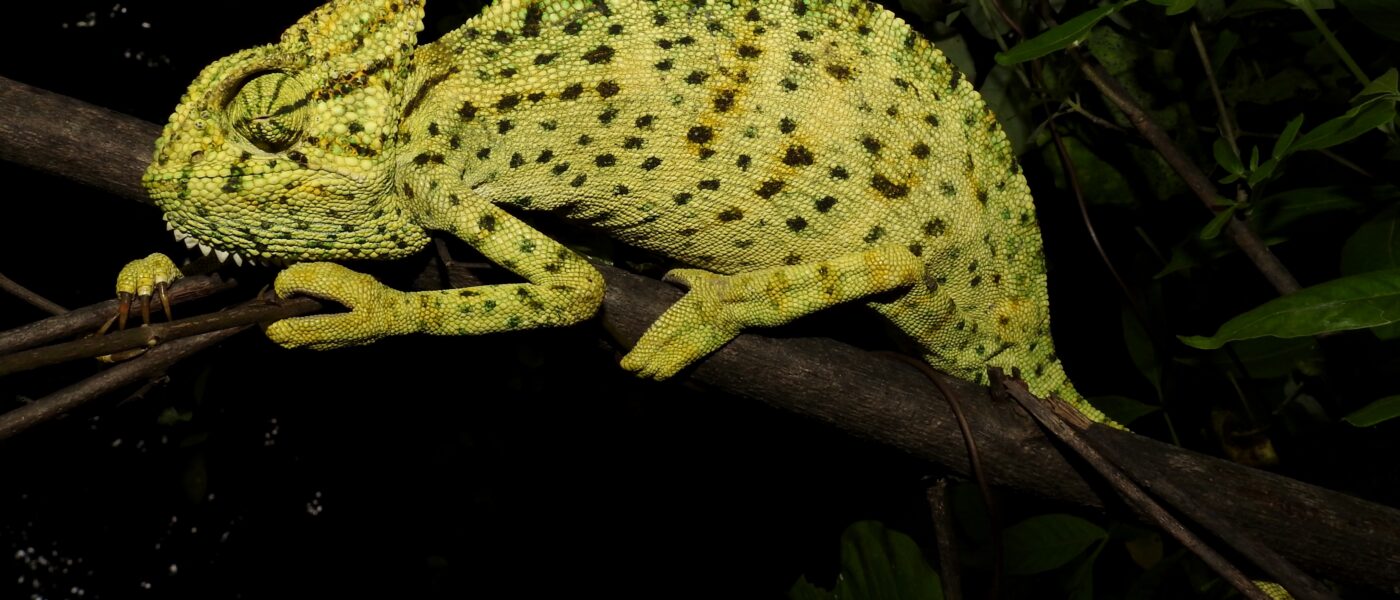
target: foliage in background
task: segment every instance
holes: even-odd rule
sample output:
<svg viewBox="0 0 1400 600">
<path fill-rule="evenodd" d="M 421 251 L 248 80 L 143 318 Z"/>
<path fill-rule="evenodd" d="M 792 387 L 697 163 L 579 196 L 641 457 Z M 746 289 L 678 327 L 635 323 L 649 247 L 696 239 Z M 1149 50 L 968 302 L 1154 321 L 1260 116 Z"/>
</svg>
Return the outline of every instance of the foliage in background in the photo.
<svg viewBox="0 0 1400 600">
<path fill-rule="evenodd" d="M 1065 268 L 1107 270 L 1105 259 L 1120 273 L 1123 346 L 1099 354 L 1121 353 L 1141 377 L 1136 381 L 1070 369 L 1080 387 L 1104 389 L 1094 400 L 1106 413 L 1148 435 L 1391 503 L 1397 490 L 1364 486 L 1361 481 L 1386 479 L 1395 467 L 1374 462 L 1364 451 L 1400 424 L 1400 383 L 1390 376 L 1400 367 L 1400 191 L 1400 123 L 1397 119 L 1400 2 L 1386 0 L 1123 0 L 1117 2 L 973 0 L 952 4 L 930 0 L 902 0 L 903 7 L 950 33 L 939 45 L 975 81 L 1000 118 L 1028 171 L 1048 173 L 1060 191 L 1033 187 L 1041 212 L 1072 211 L 1072 180 L 1077 179 L 1084 198 L 1084 221 L 1103 243 L 1103 259 Z M 1119 523 L 1105 528 L 1069 514 L 1036 514 L 1032 506 L 1021 521 L 1002 532 L 1012 597 L 1102 598 L 1227 597 L 1233 593 L 1196 560 L 1155 534 Z M 1103 66 L 1214 181 L 1219 196 L 1209 212 L 1127 118 L 1085 80 L 1067 49 Z M 1222 231 L 1232 218 L 1242 219 L 1298 278 L 1304 289 L 1280 298 Z M 988 577 L 986 523 L 975 502 L 954 503 L 973 580 Z M 1001 48 L 993 65 L 979 64 L 967 47 L 984 39 Z M 1021 41 L 1001 16 L 1004 10 L 1028 30 Z M 1052 288 L 1052 311 L 1075 301 Z M 792 597 L 873 598 L 861 594 L 800 595 Z M 1068 168 L 1050 128 L 1062 136 Z M 1108 576 L 1094 568 L 1106 562 L 1115 566 Z M 1057 328 L 1057 340 L 1074 334 Z"/>
</svg>

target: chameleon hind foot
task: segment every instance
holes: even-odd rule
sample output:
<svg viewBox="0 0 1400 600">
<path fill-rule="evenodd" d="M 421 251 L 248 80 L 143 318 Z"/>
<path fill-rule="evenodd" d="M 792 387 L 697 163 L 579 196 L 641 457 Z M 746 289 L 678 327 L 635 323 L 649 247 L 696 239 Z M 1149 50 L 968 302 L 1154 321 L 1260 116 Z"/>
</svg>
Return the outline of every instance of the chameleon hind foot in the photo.
<svg viewBox="0 0 1400 600">
<path fill-rule="evenodd" d="M 323 314 L 283 319 L 269 325 L 264 333 L 274 342 L 288 348 L 303 347 L 320 350 L 367 344 L 387 336 L 416 332 L 415 320 L 406 309 L 407 294 L 386 286 L 370 276 L 333 263 L 317 262 L 294 264 L 279 273 L 274 282 L 275 295 L 283 298 L 297 294 L 333 301 L 350 309 L 346 313 Z"/>
<path fill-rule="evenodd" d="M 682 284 L 690 291 L 665 312 L 648 330 L 621 362 L 622 368 L 635 372 L 638 376 L 660 380 L 669 378 L 689 364 L 711 353 L 738 335 L 744 326 L 735 309 L 741 309 L 743 298 L 735 298 L 733 277 L 722 276 L 697 269 L 675 269 L 663 276 L 665 281 Z"/>
<path fill-rule="evenodd" d="M 104 335 L 115 320 L 120 331 L 125 329 L 133 299 L 139 300 L 143 325 L 149 324 L 151 303 L 153 296 L 158 297 L 168 321 L 174 320 L 166 290 L 174 281 L 182 277 L 182 273 L 170 258 L 160 253 L 154 253 L 144 258 L 131 261 L 120 271 L 117 278 L 116 291 L 119 301 L 118 312 L 99 329 L 98 335 Z"/>
<path fill-rule="evenodd" d="M 668 273 L 664 279 L 686 285 L 690 290 L 654 323 L 622 361 L 621 367 L 645 378 L 666 379 L 724 345 L 746 328 L 782 325 L 805 315 L 846 302 L 909 286 L 919 281 L 924 269 L 921 261 L 903 246 L 886 246 L 825 261 L 759 270 L 731 275 L 719 275 L 696 269 L 677 269 Z"/>
</svg>

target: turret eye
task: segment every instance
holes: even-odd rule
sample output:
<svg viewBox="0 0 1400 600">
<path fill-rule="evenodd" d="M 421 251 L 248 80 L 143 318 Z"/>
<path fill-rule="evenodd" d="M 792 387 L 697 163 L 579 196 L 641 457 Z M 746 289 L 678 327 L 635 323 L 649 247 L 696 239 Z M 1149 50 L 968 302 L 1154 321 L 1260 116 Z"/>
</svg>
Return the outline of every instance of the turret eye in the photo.
<svg viewBox="0 0 1400 600">
<path fill-rule="evenodd" d="M 258 148 L 268 152 L 279 152 L 293 146 L 302 133 L 306 119 L 306 95 L 302 86 L 292 75 L 281 72 L 272 72 L 253 77 L 242 86 L 227 107 L 234 130 Z"/>
</svg>

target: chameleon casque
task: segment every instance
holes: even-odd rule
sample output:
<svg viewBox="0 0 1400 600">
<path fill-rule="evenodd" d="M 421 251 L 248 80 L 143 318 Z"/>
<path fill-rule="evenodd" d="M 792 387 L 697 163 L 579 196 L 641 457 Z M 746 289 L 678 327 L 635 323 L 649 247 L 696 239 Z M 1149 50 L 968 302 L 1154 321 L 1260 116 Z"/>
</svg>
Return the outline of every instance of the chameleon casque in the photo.
<svg viewBox="0 0 1400 600">
<path fill-rule="evenodd" d="M 1057 394 L 1097 421 L 1108 421 L 1068 383 L 1051 338 L 1041 240 L 1030 193 L 1006 137 L 974 88 L 931 44 L 877 4 L 852 0 L 500 0 L 457 30 L 421 46 L 423 0 L 333 0 L 292 25 L 278 43 L 238 52 L 205 68 L 183 98 L 159 140 L 144 183 L 178 236 L 223 256 L 291 263 L 275 280 L 278 295 L 307 294 L 345 304 L 352 312 L 281 320 L 265 330 L 270 339 L 287 347 L 335 348 L 402 334 L 465 335 L 568 325 L 592 317 L 603 298 L 604 279 L 584 258 L 505 211 L 547 211 L 691 266 L 666 275 L 690 288 L 623 359 L 622 367 L 645 377 L 665 379 L 751 327 L 774 326 L 841 303 L 862 300 L 911 339 L 931 366 L 983 384 L 992 365 L 1023 377 L 1037 395 Z M 328 260 L 405 258 L 429 242 L 428 229 L 454 235 L 527 282 L 436 291 L 400 292 Z M 179 274 L 168 258 L 157 255 L 131 263 L 119 278 L 119 293 L 146 297 Z"/>
</svg>

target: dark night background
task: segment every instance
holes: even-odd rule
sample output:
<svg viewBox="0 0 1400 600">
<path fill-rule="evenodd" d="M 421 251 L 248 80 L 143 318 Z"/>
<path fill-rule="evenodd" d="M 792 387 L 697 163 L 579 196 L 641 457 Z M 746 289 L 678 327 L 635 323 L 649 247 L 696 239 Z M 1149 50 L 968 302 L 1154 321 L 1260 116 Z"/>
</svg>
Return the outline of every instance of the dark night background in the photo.
<svg viewBox="0 0 1400 600">
<path fill-rule="evenodd" d="M 392 339 L 370 347 L 324 353 L 283 351 L 253 331 L 177 365 L 166 384 L 117 394 L 0 444 L 0 597 L 238 598 L 371 596 L 432 597 L 543 595 L 782 597 L 799 575 L 828 586 L 837 572 L 840 534 L 853 521 L 875 518 L 931 547 L 933 537 L 923 490 L 936 468 L 759 404 L 667 384 L 637 382 L 615 366 L 620 354 L 598 325 L 471 339 Z M 318 1 L 129 2 L 58 1 L 10 3 L 0 44 L 0 75 L 162 124 L 199 68 L 237 49 L 270 42 Z M 71 308 L 105 300 L 123 263 L 154 251 L 189 256 L 165 231 L 156 210 L 2 163 L 5 201 L 0 218 L 0 272 Z M 1084 394 L 1152 395 L 1122 349 L 1118 293 L 1088 241 L 1076 207 L 1041 168 L 1027 163 L 1051 263 L 1051 295 L 1060 354 Z M 101 369 L 95 362 L 78 362 L 0 380 L 0 410 L 48 393 Z M 1234 298 L 1208 308 L 1197 323 L 1216 323 L 1269 294 L 1262 280 L 1234 272 L 1203 274 Z M 428 38 L 475 12 L 468 4 L 437 0 L 428 4 Z M 868 321 L 847 310 L 779 334 L 840 336 L 841 325 Z M 1348 473 L 1326 474 L 1330 455 L 1311 450 L 1304 469 L 1320 485 L 1345 489 Z M 38 310 L 0 295 L 0 329 L 39 319 Z M 1099 214 L 1108 245 L 1133 243 L 1132 228 L 1113 226 L 1126 215 L 1109 207 Z M 1008 516 L 1075 510 L 1005 493 Z M 271 271 L 241 270 L 243 298 L 271 279 Z M 1314 281 L 1305 257 L 1285 251 L 1284 260 Z M 1190 447 L 1214 452 L 1199 431 L 1182 431 Z M 382 270 L 390 280 L 423 265 L 419 260 Z M 975 37 L 973 55 L 988 62 L 995 47 Z M 1385 487 L 1361 485 L 1360 495 L 1384 501 Z M 1141 430 L 1161 438 L 1160 425 L 1144 423 Z"/>
</svg>

